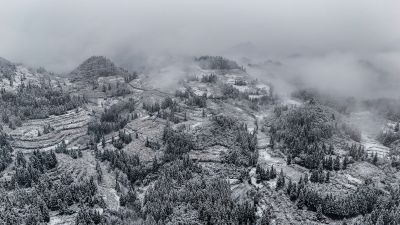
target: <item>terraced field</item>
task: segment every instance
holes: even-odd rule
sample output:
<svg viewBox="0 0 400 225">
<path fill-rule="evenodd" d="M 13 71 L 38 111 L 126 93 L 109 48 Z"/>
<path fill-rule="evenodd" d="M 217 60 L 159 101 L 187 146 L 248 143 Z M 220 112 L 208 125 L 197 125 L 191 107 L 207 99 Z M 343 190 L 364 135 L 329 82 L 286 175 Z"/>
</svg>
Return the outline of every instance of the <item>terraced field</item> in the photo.
<svg viewBox="0 0 400 225">
<path fill-rule="evenodd" d="M 13 140 L 12 145 L 15 150 L 19 150 L 28 153 L 36 149 L 43 150 L 50 150 L 55 148 L 58 144 L 64 140 L 69 147 L 82 148 L 84 147 L 78 142 L 87 134 L 87 126 L 90 120 L 90 116 L 87 110 L 81 108 L 77 110 L 72 110 L 63 115 L 57 116 L 51 116 L 45 119 L 31 120 L 26 122 L 20 127 L 10 132 L 10 134 Z M 45 126 L 49 126 L 51 130 L 47 133 L 44 132 Z"/>
<path fill-rule="evenodd" d="M 316 171 L 315 167 L 309 169 L 300 162 L 301 155 L 297 155 L 289 162 L 290 147 L 284 145 L 283 141 L 270 140 L 276 138 L 270 129 L 278 117 L 276 105 L 287 106 L 290 111 L 308 104 L 291 97 L 275 98 L 270 86 L 253 78 L 244 71 L 238 69 L 224 71 L 196 69 L 197 78 L 184 77 L 171 90 L 160 89 L 153 86 L 148 77 L 144 76 L 128 81 L 122 76 L 105 70 L 94 82 L 83 81 L 71 82 L 64 80 L 64 86 L 71 92 L 85 96 L 88 100 L 80 107 L 58 116 L 53 115 L 45 119 L 26 120 L 14 130 L 4 125 L 4 131 L 10 135 L 10 143 L 14 149 L 13 158 L 21 151 L 28 160 L 34 150 L 51 151 L 64 141 L 68 150 L 79 149 L 79 156 L 56 152 L 57 164 L 41 171 L 54 183 L 60 183 L 66 173 L 71 176 L 77 185 L 93 178 L 90 182 L 95 184 L 96 199 L 100 196 L 102 201 L 95 203 L 86 200 L 85 207 L 107 218 L 115 214 L 122 218 L 140 207 L 140 213 L 147 213 L 144 205 L 153 200 L 148 194 L 164 188 L 156 185 L 169 173 L 174 184 L 166 192 L 178 196 L 187 181 L 194 179 L 193 187 L 202 189 L 211 179 L 220 180 L 228 185 L 218 184 L 227 190 L 233 203 L 243 206 L 258 220 L 267 213 L 272 214 L 271 224 L 334 224 L 338 222 L 326 215 L 321 221 L 314 209 L 299 209 L 286 188 L 290 180 L 295 183 Z M 385 190 L 386 184 L 394 182 L 390 169 L 380 167 L 379 163 L 372 163 L 371 158 L 348 163 L 347 168 L 322 170 L 323 181 L 310 181 L 305 185 L 322 193 L 344 196 L 355 191 L 370 179 L 378 189 Z M 370 113 L 353 113 L 349 120 L 359 125 L 362 132 L 362 143 L 368 153 L 378 153 L 383 159 L 390 152 L 375 139 L 375 129 L 381 122 L 374 123 Z M 52 208 L 49 225 L 72 225 L 83 208 L 80 201 L 76 201 L 67 206 L 72 211 L 66 216 L 62 210 Z M 324 153 L 327 158 L 332 155 L 344 161 L 342 156 L 350 154 L 341 146 L 349 139 L 336 134 L 324 144 L 335 143 L 335 152 Z M 18 171 L 19 162 L 13 161 L 2 172 L 1 183 L 8 183 Z M 38 79 L 27 70 L 19 68 L 17 76 Z M 279 176 L 271 178 L 262 173 L 273 166 Z M 98 132 L 88 131 L 89 122 L 99 120 Z M 194 209 L 182 208 L 170 208 L 172 216 Z M 215 73 L 218 79 L 209 81 L 200 78 Z M 168 121 L 164 115 L 172 111 L 177 120 Z M 280 170 L 286 183 L 281 188 L 278 184 Z M 116 93 L 119 85 L 124 85 L 124 90 L 129 89 L 121 95 Z M 162 104 L 164 100 L 168 105 L 154 110 L 156 103 Z M 100 140 L 96 147 L 88 144 L 95 139 Z M 200 187 L 196 186 L 197 178 L 203 179 Z M 332 174 L 325 181 L 325 174 L 327 170 Z M 164 131 L 167 122 L 173 129 Z M 170 132 L 172 137 L 163 138 L 164 134 Z M 179 90 L 183 93 L 174 94 L 174 90 Z M 171 105 L 166 98 L 174 100 Z M 248 209 L 251 204 L 255 209 Z M 179 200 L 188 198 L 189 194 Z M 186 189 L 193 188 L 189 184 Z M 122 135 L 129 134 L 131 138 Z M 184 169 L 180 168 L 181 161 Z M 112 72 L 114 67 L 110 64 Z"/>
<path fill-rule="evenodd" d="M 378 133 L 385 127 L 383 127 L 387 122 L 381 118 L 379 118 L 370 112 L 366 111 L 362 112 L 351 113 L 349 121 L 357 126 L 361 131 L 361 142 L 365 147 L 366 151 L 370 154 L 378 154 L 379 157 L 384 158 L 389 154 L 390 150 L 389 148 L 383 145 L 377 141 Z"/>
</svg>

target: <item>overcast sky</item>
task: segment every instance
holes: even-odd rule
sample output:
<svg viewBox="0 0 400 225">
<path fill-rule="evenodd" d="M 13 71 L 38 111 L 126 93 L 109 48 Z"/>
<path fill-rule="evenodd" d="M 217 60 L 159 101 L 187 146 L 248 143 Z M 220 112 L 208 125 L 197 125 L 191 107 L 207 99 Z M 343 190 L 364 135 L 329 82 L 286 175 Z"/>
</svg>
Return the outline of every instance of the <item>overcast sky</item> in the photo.
<svg viewBox="0 0 400 225">
<path fill-rule="evenodd" d="M 400 0 L 242 0 L 147 0 L 143 1 L 125 0 L 2 0 L 0 7 L 0 56 L 16 62 L 21 62 L 31 65 L 42 65 L 58 72 L 70 70 L 90 55 L 106 55 L 112 58 L 143 53 L 156 55 L 161 53 L 186 54 L 216 53 L 242 42 L 251 42 L 256 46 L 271 54 L 281 55 L 294 54 L 325 53 L 335 51 L 350 52 L 356 54 L 368 54 L 384 51 L 397 51 L 400 45 Z"/>
</svg>

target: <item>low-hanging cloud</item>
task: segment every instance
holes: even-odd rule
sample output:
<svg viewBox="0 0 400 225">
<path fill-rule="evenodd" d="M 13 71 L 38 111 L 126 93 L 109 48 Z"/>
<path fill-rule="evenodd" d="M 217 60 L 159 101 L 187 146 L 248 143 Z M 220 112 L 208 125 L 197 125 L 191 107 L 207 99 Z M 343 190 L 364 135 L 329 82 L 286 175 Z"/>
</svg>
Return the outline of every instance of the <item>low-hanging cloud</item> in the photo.
<svg viewBox="0 0 400 225">
<path fill-rule="evenodd" d="M 368 54 L 358 54 L 351 52 L 329 52 L 325 54 L 313 55 L 304 55 L 292 57 L 287 57 L 271 60 L 261 60 L 251 65 L 248 71 L 260 79 L 273 83 L 277 88 L 279 95 L 290 95 L 290 93 L 300 88 L 311 88 L 316 89 L 325 93 L 343 97 L 354 97 L 363 99 L 378 98 L 400 98 L 400 90 L 398 86 L 400 83 L 400 52 L 383 52 Z"/>
<path fill-rule="evenodd" d="M 346 1 L 328 0 L 304 0 L 298 1 L 284 0 L 280 1 L 264 0 L 245 1 L 239 0 L 207 0 L 197 1 L 171 0 L 167 1 L 159 0 L 139 1 L 117 0 L 113 1 L 99 0 L 5 0 L 0 6 L 0 53 L 3 57 L 33 65 L 42 65 L 58 71 L 68 71 L 90 55 L 106 55 L 110 57 L 129 56 L 133 59 L 143 58 L 142 54 L 186 54 L 217 53 L 224 49 L 241 42 L 250 41 L 269 54 L 313 53 L 340 50 L 347 51 L 368 52 L 397 47 L 400 39 L 400 30 L 396 27 L 400 19 L 400 2 L 396 0 L 375 1 L 371 0 L 350 0 Z"/>
</svg>

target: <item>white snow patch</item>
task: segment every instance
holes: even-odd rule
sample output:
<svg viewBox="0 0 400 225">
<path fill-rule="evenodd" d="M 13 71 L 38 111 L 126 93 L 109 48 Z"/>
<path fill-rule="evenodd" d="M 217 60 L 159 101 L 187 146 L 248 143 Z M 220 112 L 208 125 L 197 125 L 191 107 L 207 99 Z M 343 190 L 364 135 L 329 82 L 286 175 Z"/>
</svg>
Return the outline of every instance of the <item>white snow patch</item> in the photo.
<svg viewBox="0 0 400 225">
<path fill-rule="evenodd" d="M 201 125 L 203 123 L 201 122 L 197 122 L 191 126 L 193 127 L 191 128 L 195 128 Z"/>
<path fill-rule="evenodd" d="M 204 96 L 202 95 L 207 94 L 207 90 L 208 89 L 204 88 L 193 87 L 192 89 L 194 94 L 198 96 Z"/>
<path fill-rule="evenodd" d="M 270 91 L 270 86 L 269 86 L 265 84 L 260 83 L 256 85 L 256 88 L 258 88 L 262 90 L 264 90 L 268 92 Z"/>
<path fill-rule="evenodd" d="M 235 109 L 241 112 L 244 110 L 239 107 L 235 107 Z"/>
<path fill-rule="evenodd" d="M 271 156 L 266 150 L 261 150 L 263 151 L 259 151 L 259 157 L 265 161 L 272 161 L 272 157 Z"/>
<path fill-rule="evenodd" d="M 283 103 L 284 105 L 293 106 L 300 106 L 302 103 L 296 100 L 288 98 L 283 98 Z"/>
<path fill-rule="evenodd" d="M 228 181 L 230 185 L 234 185 L 239 183 L 241 182 L 237 179 L 233 178 L 229 178 Z"/>
<path fill-rule="evenodd" d="M 253 131 L 254 133 L 255 128 L 256 127 L 248 127 L 248 132 L 252 133 Z"/>
<path fill-rule="evenodd" d="M 356 178 L 349 174 L 346 174 L 346 178 L 351 182 L 359 184 L 362 184 L 363 182 L 363 181 L 357 178 Z"/>
<path fill-rule="evenodd" d="M 233 87 L 239 90 L 239 92 L 245 92 L 249 90 L 249 87 L 248 86 L 244 86 L 232 85 Z"/>
<path fill-rule="evenodd" d="M 250 95 L 248 96 L 250 100 L 257 99 L 259 99 L 263 97 L 264 96 L 266 95 Z"/>
</svg>

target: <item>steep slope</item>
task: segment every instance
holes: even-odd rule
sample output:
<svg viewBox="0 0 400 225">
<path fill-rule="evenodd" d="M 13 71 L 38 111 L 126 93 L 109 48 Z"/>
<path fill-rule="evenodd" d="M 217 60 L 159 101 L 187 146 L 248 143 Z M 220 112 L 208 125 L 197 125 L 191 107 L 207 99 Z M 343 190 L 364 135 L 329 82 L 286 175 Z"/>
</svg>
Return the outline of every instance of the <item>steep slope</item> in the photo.
<svg viewBox="0 0 400 225">
<path fill-rule="evenodd" d="M 9 79 L 15 75 L 16 69 L 16 65 L 3 58 L 0 57 L 0 76 L 5 77 Z"/>
<path fill-rule="evenodd" d="M 53 224 L 278 224 L 336 224 L 365 221 L 361 211 L 368 215 L 375 206 L 377 196 L 384 197 L 390 184 L 397 182 L 400 177 L 383 157 L 375 161 L 363 151 L 362 144 L 340 134 L 341 114 L 328 106 L 277 98 L 271 86 L 261 82 L 233 61 L 219 57 L 198 58 L 198 69 L 182 72 L 183 76 L 171 90 L 158 90 L 153 83 L 158 75 L 156 71 L 130 79 L 123 79 L 131 74 L 117 67 L 105 57 L 91 57 L 71 73 L 74 77 L 72 84 L 66 79 L 51 77 L 49 83 L 53 89 L 91 99 L 61 112 L 37 118 L 33 116 L 25 118 L 15 127 L 4 126 L 4 140 L 0 138 L 0 157 L 5 162 L 0 181 L 0 209 L 0 221 L 5 220 L 20 224 L 31 220 Z M 28 92 L 33 102 L 38 98 L 51 100 L 54 95 L 35 91 Z M 24 96 L 23 82 L 12 90 Z M 0 93 L 3 101 L 14 95 Z M 17 76 L 24 67 L 16 66 Z M 56 101 L 62 106 L 67 106 L 69 102 Z M 96 85 L 90 86 L 86 81 L 96 81 Z M 3 151 L 8 145 L 15 151 Z M 355 203 L 369 208 L 355 207 Z M 12 204 L 4 199 L 14 199 Z M 333 135 L 322 135 L 326 131 Z"/>
</svg>

